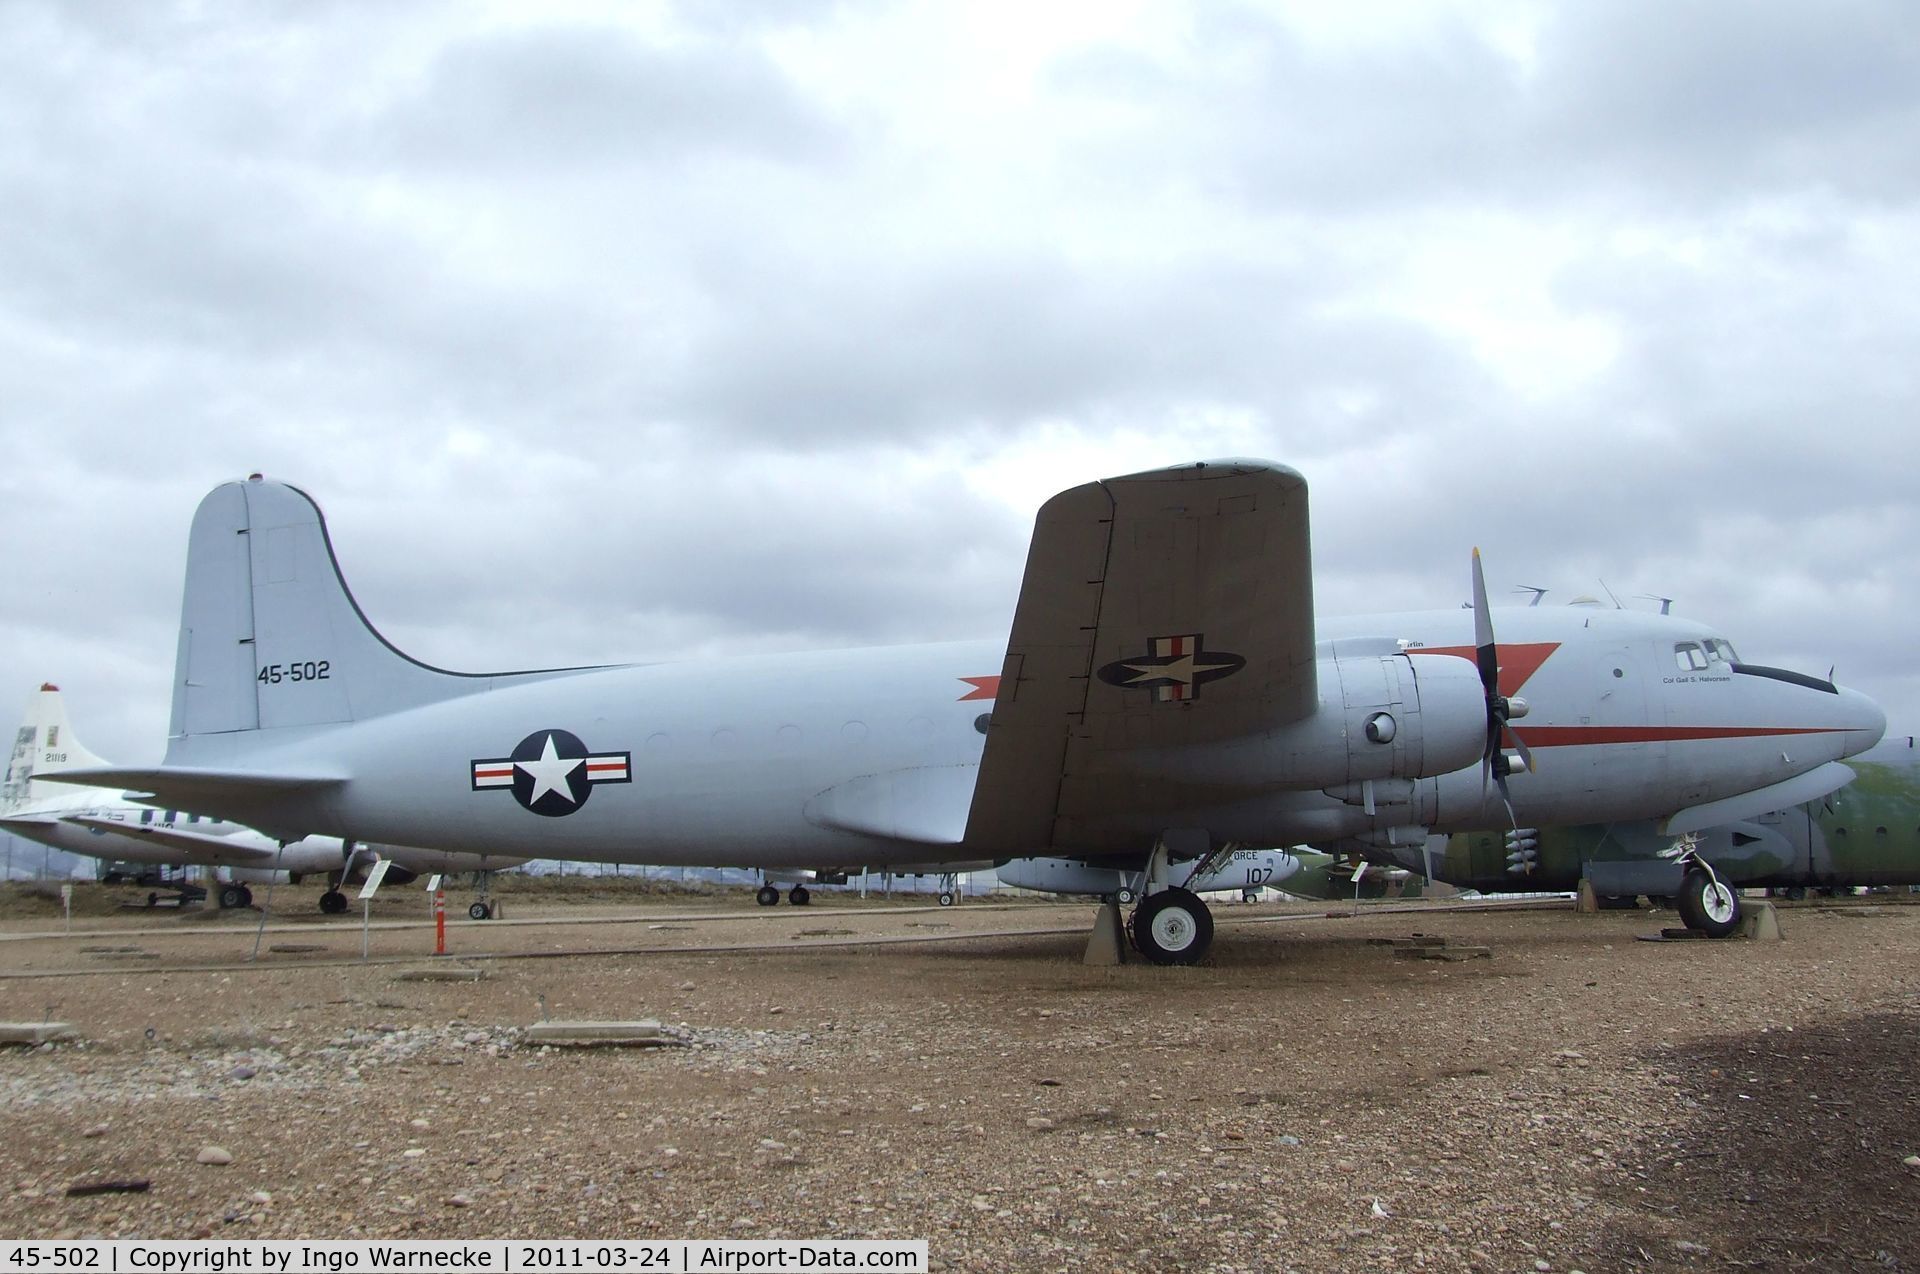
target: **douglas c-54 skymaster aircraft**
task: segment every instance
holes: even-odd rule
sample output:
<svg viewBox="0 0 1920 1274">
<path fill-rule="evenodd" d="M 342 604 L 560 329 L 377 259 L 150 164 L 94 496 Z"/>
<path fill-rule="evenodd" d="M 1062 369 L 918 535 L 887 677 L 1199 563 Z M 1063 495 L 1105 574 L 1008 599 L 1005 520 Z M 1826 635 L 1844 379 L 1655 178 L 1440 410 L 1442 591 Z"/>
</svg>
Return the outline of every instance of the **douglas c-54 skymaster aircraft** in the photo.
<svg viewBox="0 0 1920 1274">
<path fill-rule="evenodd" d="M 1805 676 L 1723 660 L 1675 677 L 1675 643 L 1726 643 L 1702 625 L 1645 613 L 1517 610 L 1497 648 L 1482 585 L 1473 610 L 1324 621 L 1314 630 L 1305 479 L 1280 465 L 1226 460 L 1094 482 L 1058 494 L 1040 510 L 1009 641 L 478 675 L 447 673 L 401 654 L 371 627 L 343 583 L 317 506 L 299 489 L 254 477 L 210 492 L 192 525 L 167 760 L 155 769 L 99 768 L 62 777 L 138 790 L 148 802 L 222 816 L 286 837 L 309 834 L 613 862 L 833 869 L 1050 856 L 1147 871 L 1131 934 L 1151 960 L 1196 961 L 1211 943 L 1211 915 L 1184 883 L 1237 845 L 1421 842 L 1428 832 L 1648 818 L 1701 826 L 1818 797 L 1852 777 L 1838 761 L 1879 739 L 1885 717 L 1863 696 Z M 1526 715 L 1531 768 L 1510 723 Z"/>
</svg>

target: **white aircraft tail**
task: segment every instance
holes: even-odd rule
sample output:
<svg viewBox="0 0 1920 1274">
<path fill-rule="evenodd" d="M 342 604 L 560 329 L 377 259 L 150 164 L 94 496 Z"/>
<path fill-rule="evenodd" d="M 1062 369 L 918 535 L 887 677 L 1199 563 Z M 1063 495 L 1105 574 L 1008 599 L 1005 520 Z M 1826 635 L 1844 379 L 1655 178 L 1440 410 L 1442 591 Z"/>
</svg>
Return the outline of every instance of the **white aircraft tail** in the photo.
<svg viewBox="0 0 1920 1274">
<path fill-rule="evenodd" d="M 257 476 L 217 487 L 202 501 L 192 524 L 173 691 L 168 760 L 172 765 L 226 750 L 220 744 L 246 732 L 318 726 L 361 720 L 552 673 L 466 674 L 437 669 L 403 654 L 371 626 L 344 582 L 318 506 L 302 490 Z"/>
<path fill-rule="evenodd" d="M 108 763 L 81 746 L 71 728 L 61 692 L 55 684 L 44 683 L 30 700 L 16 739 L 4 778 L 0 785 L 0 810 L 10 810 L 55 795 L 71 795 L 74 789 L 35 783 L 35 779 L 61 770 L 100 767 Z"/>
</svg>

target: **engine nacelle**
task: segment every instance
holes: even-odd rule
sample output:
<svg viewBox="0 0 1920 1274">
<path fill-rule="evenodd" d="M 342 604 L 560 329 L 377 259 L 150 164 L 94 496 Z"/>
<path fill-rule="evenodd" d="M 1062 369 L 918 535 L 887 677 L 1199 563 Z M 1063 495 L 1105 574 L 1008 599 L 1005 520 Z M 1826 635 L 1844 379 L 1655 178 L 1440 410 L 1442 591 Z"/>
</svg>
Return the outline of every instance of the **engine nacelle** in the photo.
<svg viewBox="0 0 1920 1274">
<path fill-rule="evenodd" d="M 1314 715 L 1249 738 L 1191 748 L 1139 753 L 1130 760 L 1138 767 L 1208 785 L 1258 789 L 1333 790 L 1336 796 L 1351 789 L 1357 804 L 1363 797 L 1360 785 L 1385 780 L 1410 780 L 1454 772 L 1478 762 L 1487 737 L 1485 694 L 1473 664 L 1457 657 L 1412 659 L 1391 642 L 1373 641 L 1335 643 L 1317 662 L 1318 707 Z"/>
</svg>

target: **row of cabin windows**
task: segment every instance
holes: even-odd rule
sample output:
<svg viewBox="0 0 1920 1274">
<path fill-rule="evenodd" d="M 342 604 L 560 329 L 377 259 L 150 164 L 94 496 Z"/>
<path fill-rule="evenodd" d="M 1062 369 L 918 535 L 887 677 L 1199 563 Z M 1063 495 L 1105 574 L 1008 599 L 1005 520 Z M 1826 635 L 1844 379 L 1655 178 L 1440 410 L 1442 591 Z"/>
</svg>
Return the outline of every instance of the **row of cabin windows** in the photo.
<svg viewBox="0 0 1920 1274">
<path fill-rule="evenodd" d="M 164 811 L 163 815 L 158 811 L 151 809 L 145 809 L 141 811 L 140 823 L 144 825 L 150 825 L 155 822 L 156 816 L 160 816 L 160 821 L 167 823 L 179 822 L 179 811 L 171 810 Z M 186 822 L 197 823 L 202 821 L 202 816 L 196 813 L 188 813 Z M 208 822 L 215 821 L 209 817 Z"/>
<path fill-rule="evenodd" d="M 1676 664 L 1682 671 L 1703 671 L 1715 664 L 1731 664 L 1738 661 L 1738 657 L 1731 644 L 1723 639 L 1713 638 L 1698 642 L 1681 642 L 1674 646 Z"/>
</svg>

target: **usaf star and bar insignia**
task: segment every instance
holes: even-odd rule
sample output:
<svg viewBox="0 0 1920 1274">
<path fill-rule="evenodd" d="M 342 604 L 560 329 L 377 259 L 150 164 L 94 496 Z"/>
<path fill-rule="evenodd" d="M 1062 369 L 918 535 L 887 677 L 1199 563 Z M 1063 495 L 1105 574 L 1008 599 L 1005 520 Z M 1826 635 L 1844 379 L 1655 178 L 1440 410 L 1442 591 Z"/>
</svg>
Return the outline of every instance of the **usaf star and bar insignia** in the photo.
<svg viewBox="0 0 1920 1274">
<path fill-rule="evenodd" d="M 535 814 L 555 818 L 573 813 L 585 804 L 595 784 L 631 782 L 630 752 L 593 754 L 577 736 L 563 729 L 539 730 L 522 740 L 509 757 L 474 760 L 471 764 L 472 790 L 509 789 L 522 806 Z"/>
<path fill-rule="evenodd" d="M 1100 668 L 1097 674 L 1102 681 L 1126 689 L 1151 689 L 1156 702 L 1187 702 L 1197 699 L 1202 685 L 1231 675 L 1245 666 L 1245 658 L 1236 654 L 1205 650 L 1202 634 L 1152 638 L 1146 655 L 1114 662 Z"/>
</svg>

